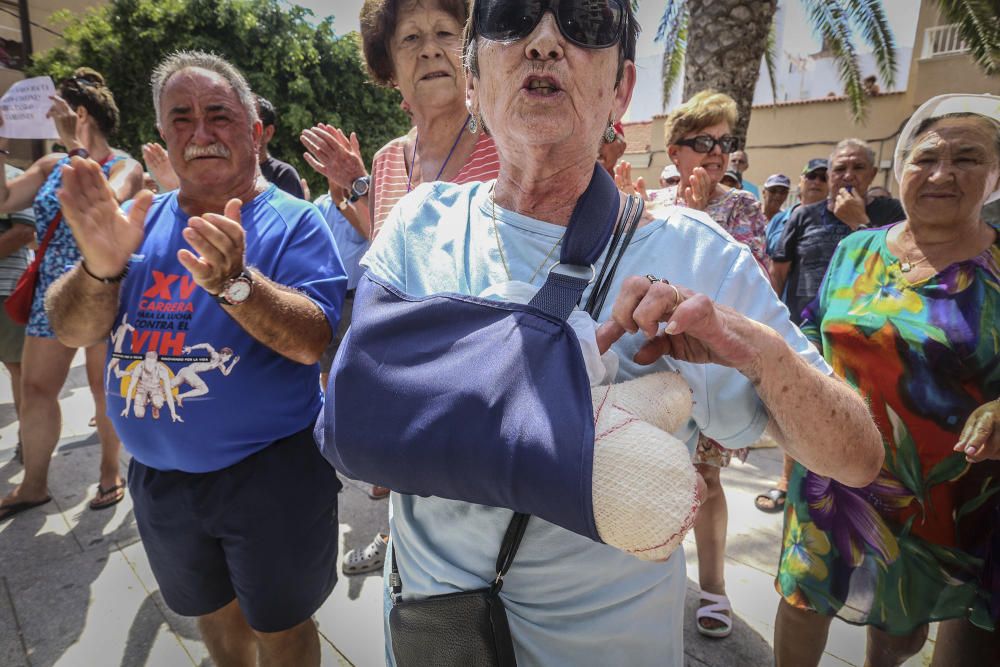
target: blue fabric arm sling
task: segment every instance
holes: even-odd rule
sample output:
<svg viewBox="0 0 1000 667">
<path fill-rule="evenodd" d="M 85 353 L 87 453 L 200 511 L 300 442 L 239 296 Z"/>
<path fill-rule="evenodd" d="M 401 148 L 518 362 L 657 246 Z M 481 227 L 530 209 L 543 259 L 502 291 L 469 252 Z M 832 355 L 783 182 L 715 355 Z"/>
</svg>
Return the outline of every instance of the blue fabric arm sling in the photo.
<svg viewBox="0 0 1000 667">
<path fill-rule="evenodd" d="M 454 293 L 411 297 L 368 272 L 358 282 L 352 324 L 336 356 L 324 407 L 316 426 L 316 438 L 323 455 L 337 469 L 350 477 L 385 486 L 401 493 L 439 497 L 504 508 L 536 516 L 599 542 L 592 509 L 592 475 L 594 428 L 590 386 L 578 341 L 566 319 L 595 275 L 593 267 L 607 244 L 618 217 L 619 193 L 608 173 L 598 165 L 586 191 L 576 204 L 564 240 L 559 262 L 529 305 L 500 302 Z"/>
</svg>

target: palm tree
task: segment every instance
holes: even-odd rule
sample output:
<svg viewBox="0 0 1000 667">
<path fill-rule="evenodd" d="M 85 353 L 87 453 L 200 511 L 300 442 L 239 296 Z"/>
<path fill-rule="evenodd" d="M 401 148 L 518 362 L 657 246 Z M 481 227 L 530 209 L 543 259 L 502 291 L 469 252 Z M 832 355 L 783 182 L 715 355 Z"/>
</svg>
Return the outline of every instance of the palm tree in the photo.
<svg viewBox="0 0 1000 667">
<path fill-rule="evenodd" d="M 668 0 L 657 31 L 656 41 L 666 44 L 663 59 L 664 100 L 669 99 L 669 91 L 679 76 L 684 62 L 684 99 L 703 89 L 711 88 L 728 94 L 738 103 L 740 115 L 735 134 L 745 136 L 762 57 L 767 62 L 773 90 L 775 86 L 773 21 L 778 0 L 744 0 L 738 3 L 725 0 Z M 834 57 L 855 120 L 862 120 L 866 110 L 866 97 L 856 49 L 851 38 L 857 31 L 872 49 L 881 79 L 887 88 L 894 86 L 896 70 L 895 42 L 881 0 L 802 0 L 813 28 Z M 968 0 L 972 2 L 990 2 L 990 0 Z"/>
<path fill-rule="evenodd" d="M 936 0 L 939 8 L 946 19 L 959 25 L 959 32 L 964 42 L 969 46 L 972 56 L 977 64 L 986 74 L 991 76 L 1000 73 L 1000 3 L 995 0 Z"/>
</svg>

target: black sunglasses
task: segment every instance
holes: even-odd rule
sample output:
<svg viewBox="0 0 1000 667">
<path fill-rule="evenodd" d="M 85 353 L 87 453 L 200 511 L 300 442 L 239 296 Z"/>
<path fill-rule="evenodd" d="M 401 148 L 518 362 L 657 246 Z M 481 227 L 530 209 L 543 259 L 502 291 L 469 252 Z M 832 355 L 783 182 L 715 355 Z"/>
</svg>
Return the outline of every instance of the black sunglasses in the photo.
<svg viewBox="0 0 1000 667">
<path fill-rule="evenodd" d="M 699 135 L 693 138 L 677 140 L 675 143 L 682 146 L 687 146 L 691 148 L 696 152 L 706 154 L 711 152 L 717 144 L 720 148 L 721 152 L 726 154 L 731 153 L 737 149 L 739 145 L 739 139 L 731 135 L 724 135 L 717 139 L 709 135 Z"/>
<path fill-rule="evenodd" d="M 485 38 L 494 41 L 515 41 L 527 37 L 537 26 L 547 11 L 552 11 L 561 34 L 571 43 L 584 48 L 607 48 L 619 42 L 625 22 L 626 10 L 622 0 L 489 0 L 476 3 L 474 22 L 476 32 Z"/>
<path fill-rule="evenodd" d="M 815 171 L 804 174 L 805 180 L 818 180 L 822 182 L 827 182 L 827 173 L 824 171 Z"/>
</svg>

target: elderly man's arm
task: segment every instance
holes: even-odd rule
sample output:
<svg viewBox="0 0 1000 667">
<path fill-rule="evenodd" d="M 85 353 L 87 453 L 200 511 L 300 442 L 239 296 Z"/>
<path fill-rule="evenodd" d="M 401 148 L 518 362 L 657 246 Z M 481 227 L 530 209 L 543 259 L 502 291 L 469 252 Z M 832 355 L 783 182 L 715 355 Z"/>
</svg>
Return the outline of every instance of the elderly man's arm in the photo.
<svg viewBox="0 0 1000 667">
<path fill-rule="evenodd" d="M 57 337 L 67 346 L 84 347 L 100 341 L 111 332 L 119 301 L 119 283 L 132 256 L 143 240 L 145 218 L 152 201 L 152 193 L 144 190 L 137 195 L 127 213 L 121 210 L 114 191 L 96 162 L 75 156 L 63 170 L 63 187 L 58 193 L 63 217 L 73 233 L 83 258 L 80 264 L 63 276 L 50 287 L 45 296 L 46 311 Z"/>
<path fill-rule="evenodd" d="M 236 305 L 222 304 L 229 315 L 254 338 L 279 354 L 299 363 L 312 364 L 317 362 L 332 338 L 332 329 L 322 309 L 312 299 L 293 289 L 273 282 L 258 272 L 245 266 L 245 234 L 241 224 L 241 200 L 233 199 L 226 204 L 223 215 L 210 213 L 191 217 L 183 233 L 185 239 L 198 254 L 184 249 L 178 251 L 178 260 L 191 274 L 197 284 L 214 296 L 221 294 L 230 279 L 248 270 L 254 285 L 250 298 Z"/>
<path fill-rule="evenodd" d="M 254 283 L 253 293 L 247 301 L 235 306 L 223 305 L 228 314 L 255 339 L 285 357 L 303 364 L 317 363 L 332 339 L 332 330 L 326 317 L 321 308 L 307 296 L 288 287 L 274 283 L 255 270 L 249 269 Z"/>
<path fill-rule="evenodd" d="M 45 309 L 51 325 L 59 340 L 68 347 L 88 347 L 104 340 L 112 330 L 119 305 L 119 284 L 106 284 L 88 275 L 81 266 L 77 265 L 51 285 L 45 296 Z"/>
</svg>

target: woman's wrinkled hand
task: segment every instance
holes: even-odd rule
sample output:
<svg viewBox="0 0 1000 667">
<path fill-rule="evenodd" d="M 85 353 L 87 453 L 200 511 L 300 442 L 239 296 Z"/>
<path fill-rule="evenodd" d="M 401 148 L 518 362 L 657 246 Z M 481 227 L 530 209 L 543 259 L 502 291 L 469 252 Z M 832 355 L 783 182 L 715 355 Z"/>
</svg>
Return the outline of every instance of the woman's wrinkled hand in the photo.
<svg viewBox="0 0 1000 667">
<path fill-rule="evenodd" d="M 339 128 L 320 123 L 312 128 L 303 130 L 300 136 L 300 141 L 308 151 L 302 155 L 312 168 L 325 177 L 331 185 L 349 190 L 356 179 L 366 175 L 366 172 L 357 135 L 352 132 L 349 139 Z"/>
<path fill-rule="evenodd" d="M 964 453 L 969 462 L 976 463 L 991 459 L 1000 461 L 1000 399 L 983 404 L 968 417 L 960 438 L 955 446 L 954 451 Z"/>
<path fill-rule="evenodd" d="M 639 195 L 644 201 L 648 201 L 649 197 L 646 188 L 644 178 L 640 177 L 635 181 L 632 180 L 631 165 L 628 161 L 621 161 L 614 166 L 614 181 L 619 190 L 628 195 Z"/>
<path fill-rule="evenodd" d="M 686 207 L 698 210 L 705 210 L 707 206 L 715 187 L 710 178 L 706 170 L 702 167 L 696 167 L 688 180 L 688 184 L 683 188 L 683 203 Z"/>
<path fill-rule="evenodd" d="M 759 354 L 758 339 L 761 327 L 730 308 L 717 304 L 703 294 L 659 280 L 652 283 L 648 277 L 634 276 L 625 280 L 612 308 L 612 318 L 597 329 L 597 341 L 601 354 L 626 333 L 642 332 L 648 339 L 633 358 L 637 364 L 651 364 L 663 355 L 691 363 L 714 363 L 744 371 L 751 370 Z"/>
<path fill-rule="evenodd" d="M 161 192 L 167 192 L 179 188 L 179 180 L 170 162 L 166 149 L 157 143 L 145 143 L 141 148 L 146 169 L 158 184 Z"/>
</svg>

